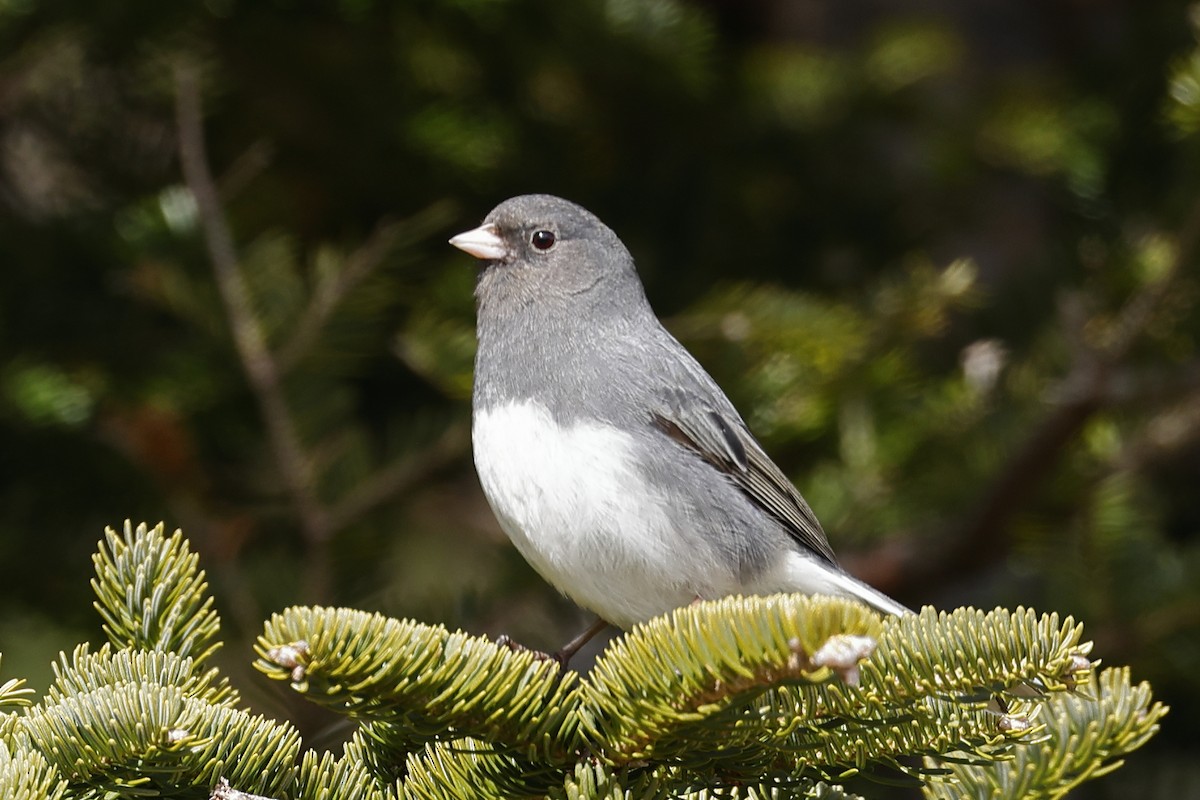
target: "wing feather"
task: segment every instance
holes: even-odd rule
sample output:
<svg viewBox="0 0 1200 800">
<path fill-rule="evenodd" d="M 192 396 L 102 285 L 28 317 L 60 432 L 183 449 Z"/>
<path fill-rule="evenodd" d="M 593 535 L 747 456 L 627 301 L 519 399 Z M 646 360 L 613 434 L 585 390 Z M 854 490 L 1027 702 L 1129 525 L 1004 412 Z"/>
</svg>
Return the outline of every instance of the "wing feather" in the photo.
<svg viewBox="0 0 1200 800">
<path fill-rule="evenodd" d="M 699 404 L 694 396 L 681 389 L 671 389 L 662 393 L 660 405 L 652 413 L 652 419 L 658 428 L 675 441 L 694 452 L 725 475 L 755 503 L 782 524 L 797 541 L 833 565 L 837 563 L 820 523 L 804 498 L 764 451 L 732 407 L 721 409 Z"/>
</svg>

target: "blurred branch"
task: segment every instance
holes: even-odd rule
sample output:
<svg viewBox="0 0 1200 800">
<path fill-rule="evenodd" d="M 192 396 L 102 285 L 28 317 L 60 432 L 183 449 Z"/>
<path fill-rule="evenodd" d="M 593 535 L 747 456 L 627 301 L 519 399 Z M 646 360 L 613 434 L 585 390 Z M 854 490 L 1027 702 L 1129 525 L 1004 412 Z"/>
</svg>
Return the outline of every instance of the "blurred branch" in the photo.
<svg viewBox="0 0 1200 800">
<path fill-rule="evenodd" d="M 457 462 L 468 449 L 470 441 L 469 425 L 456 424 L 449 427 L 433 444 L 416 454 L 407 456 L 376 472 L 330 510 L 328 516 L 330 525 L 335 529 L 350 525 L 381 503 L 394 499 L 422 482 L 431 475 Z"/>
<path fill-rule="evenodd" d="M 260 795 L 244 792 L 236 789 L 231 786 L 228 780 L 222 777 L 214 788 L 209 800 L 272 800 L 272 798 Z"/>
<path fill-rule="evenodd" d="M 260 139 L 255 142 L 235 160 L 218 182 L 219 197 L 223 200 L 227 200 L 237 195 L 247 185 L 270 165 L 274 158 L 275 148 L 273 144 L 264 139 Z"/>
<path fill-rule="evenodd" d="M 175 67 L 176 105 L 180 159 L 185 181 L 195 200 L 200 223 L 237 353 L 263 417 L 273 457 L 297 511 L 297 521 L 309 550 L 322 550 L 332 532 L 327 514 L 316 494 L 314 476 L 284 395 L 277 366 L 270 353 L 252 308 L 249 292 L 239 268 L 237 253 L 206 156 L 201 99 L 196 69 L 181 63 Z M 328 588 L 324 565 L 327 560 L 312 552 L 313 584 L 309 588 L 317 598 L 325 598 Z"/>
<path fill-rule="evenodd" d="M 1057 465 L 1059 456 L 1076 437 L 1091 417 L 1104 406 L 1097 394 L 1086 394 L 1055 409 L 1038 425 L 988 488 L 978 504 L 945 540 L 936 557 L 929 558 L 927 552 L 914 559 L 904 573 L 905 582 L 914 587 L 924 585 L 931 581 L 942 583 L 990 563 L 1007 551 L 1010 543 L 1010 521 Z"/>
<path fill-rule="evenodd" d="M 1114 618 L 1094 630 L 1093 637 L 1097 651 L 1115 655 L 1122 654 L 1134 655 L 1160 647 L 1164 640 L 1178 636 L 1188 636 L 1193 631 L 1200 628 L 1200 602 L 1189 595 L 1161 605 L 1149 611 L 1127 618 Z"/>
<path fill-rule="evenodd" d="M 291 370 L 309 351 L 317 340 L 325 324 L 343 299 L 379 267 L 400 240 L 425 231 L 440 224 L 452 211 L 452 205 L 443 199 L 431 204 L 407 219 L 382 223 L 376 226 L 366 241 L 352 252 L 341 269 L 328 280 L 317 282 L 307 307 L 302 313 L 291 337 L 279 350 L 278 361 L 280 370 L 285 373 Z"/>
<path fill-rule="evenodd" d="M 403 222 L 390 222 L 376 227 L 367 240 L 350 255 L 344 267 L 330 280 L 317 283 L 309 303 L 300 317 L 291 337 L 280 349 L 278 359 L 281 371 L 288 372 L 310 349 L 319 336 L 325 323 L 343 298 L 357 285 L 374 271 L 390 251 L 405 226 Z"/>
<path fill-rule="evenodd" d="M 1108 465 L 1109 469 L 1092 479 L 1098 483 L 1120 473 L 1135 473 L 1156 462 L 1169 458 L 1200 440 L 1200 393 L 1194 392 L 1150 420 L 1137 438 L 1123 446 Z M 1106 622 L 1094 638 L 1102 652 L 1135 653 L 1153 648 L 1169 637 L 1184 634 L 1189 630 L 1200 628 L 1200 600 L 1190 596 L 1185 596 L 1126 619 L 1119 615 Z"/>
<path fill-rule="evenodd" d="M 1112 373 L 1106 383 L 1103 400 L 1106 406 L 1165 404 L 1173 402 L 1180 397 L 1196 393 L 1200 388 L 1200 358 L 1181 364 L 1173 364 L 1166 370 L 1153 371 L 1130 369 Z"/>
<path fill-rule="evenodd" d="M 1095 413 L 1115 403 L 1126 390 L 1113 390 L 1114 375 L 1160 309 L 1172 299 L 1181 270 L 1195 261 L 1200 240 L 1200 202 L 1195 203 L 1178 234 L 1175 256 L 1161 276 L 1128 299 L 1100 337 L 1089 337 L 1084 329 L 1090 321 L 1085 314 L 1073 314 L 1071 305 L 1064 308 L 1069 340 L 1074 346 L 1073 364 L 1052 398 L 1056 404 L 1013 455 L 975 505 L 941 542 L 931 558 L 929 548 L 910 546 L 883 548 L 867 579 L 877 579 L 881 588 L 904 597 L 919 592 L 919 587 L 944 584 L 980 568 L 1005 553 L 1011 542 L 1011 521 L 1053 471 L 1060 457 Z"/>
<path fill-rule="evenodd" d="M 1175 407 L 1160 414 L 1149 421 L 1141 435 L 1125 446 L 1112 462 L 1113 471 L 1133 472 L 1164 457 L 1177 452 L 1200 438 L 1200 391 L 1178 402 Z"/>
</svg>

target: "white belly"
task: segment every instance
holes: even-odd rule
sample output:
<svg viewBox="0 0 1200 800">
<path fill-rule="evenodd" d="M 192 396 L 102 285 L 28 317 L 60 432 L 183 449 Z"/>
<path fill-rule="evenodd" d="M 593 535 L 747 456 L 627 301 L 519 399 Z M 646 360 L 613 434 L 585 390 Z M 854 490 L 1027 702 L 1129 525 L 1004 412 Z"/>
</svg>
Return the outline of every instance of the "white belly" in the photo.
<svg viewBox="0 0 1200 800">
<path fill-rule="evenodd" d="M 737 590 L 736 580 L 694 530 L 678 530 L 671 520 L 680 514 L 633 467 L 634 442 L 631 436 L 597 424 L 559 425 L 545 408 L 529 400 L 475 413 L 473 431 L 474 459 L 483 490 L 503 529 L 528 561 L 548 581 L 576 602 L 623 629 L 700 597 L 717 597 Z"/>
</svg>

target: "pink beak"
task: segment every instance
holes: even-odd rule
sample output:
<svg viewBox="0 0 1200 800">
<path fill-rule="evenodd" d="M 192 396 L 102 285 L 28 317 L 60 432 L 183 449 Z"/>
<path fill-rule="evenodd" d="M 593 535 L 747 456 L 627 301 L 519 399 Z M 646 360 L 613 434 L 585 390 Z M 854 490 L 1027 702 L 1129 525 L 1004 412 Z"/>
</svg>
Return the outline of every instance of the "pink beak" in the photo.
<svg viewBox="0 0 1200 800">
<path fill-rule="evenodd" d="M 497 260 L 508 256 L 508 249 L 503 241 L 496 233 L 496 226 L 492 224 L 486 224 L 479 227 L 459 234 L 448 240 L 450 244 L 477 258 L 487 260 Z"/>
</svg>

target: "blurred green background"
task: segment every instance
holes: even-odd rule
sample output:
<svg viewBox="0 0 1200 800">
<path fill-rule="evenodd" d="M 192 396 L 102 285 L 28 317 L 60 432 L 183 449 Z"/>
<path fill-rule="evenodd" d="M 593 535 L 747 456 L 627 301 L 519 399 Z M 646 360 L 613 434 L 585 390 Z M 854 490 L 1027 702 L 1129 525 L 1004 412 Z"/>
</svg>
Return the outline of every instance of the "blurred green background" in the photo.
<svg viewBox="0 0 1200 800">
<path fill-rule="evenodd" d="M 100 635 L 87 580 L 102 527 L 130 518 L 182 527 L 203 557 L 225 624 L 224 663 L 258 704 L 278 704 L 248 669 L 250 643 L 269 613 L 291 603 L 348 605 L 556 647 L 588 619 L 539 581 L 501 535 L 480 494 L 468 454 L 475 262 L 444 243 L 506 197 L 535 190 L 560 194 L 593 209 L 633 250 L 654 306 L 721 383 L 815 509 L 849 568 L 910 605 L 1032 606 L 1082 619 L 1106 664 L 1130 663 L 1174 709 L 1151 748 L 1087 796 L 1183 796 L 1200 782 L 1200 499 L 1200 321 L 1196 264 L 1200 224 L 1200 11 L 1183 3 L 1043 0 L 893 3 L 792 0 L 432 0 L 405 2 L 0 0 L 0 640 L 4 677 L 24 676 L 43 689 L 56 651 Z M 206 212 L 180 171 L 179 145 L 205 146 L 222 213 Z M 204 240 L 227 225 L 237 250 L 232 280 Z M 199 102 L 206 142 L 178 111 Z M 267 353 L 248 360 L 246 342 L 258 336 Z"/>
</svg>

